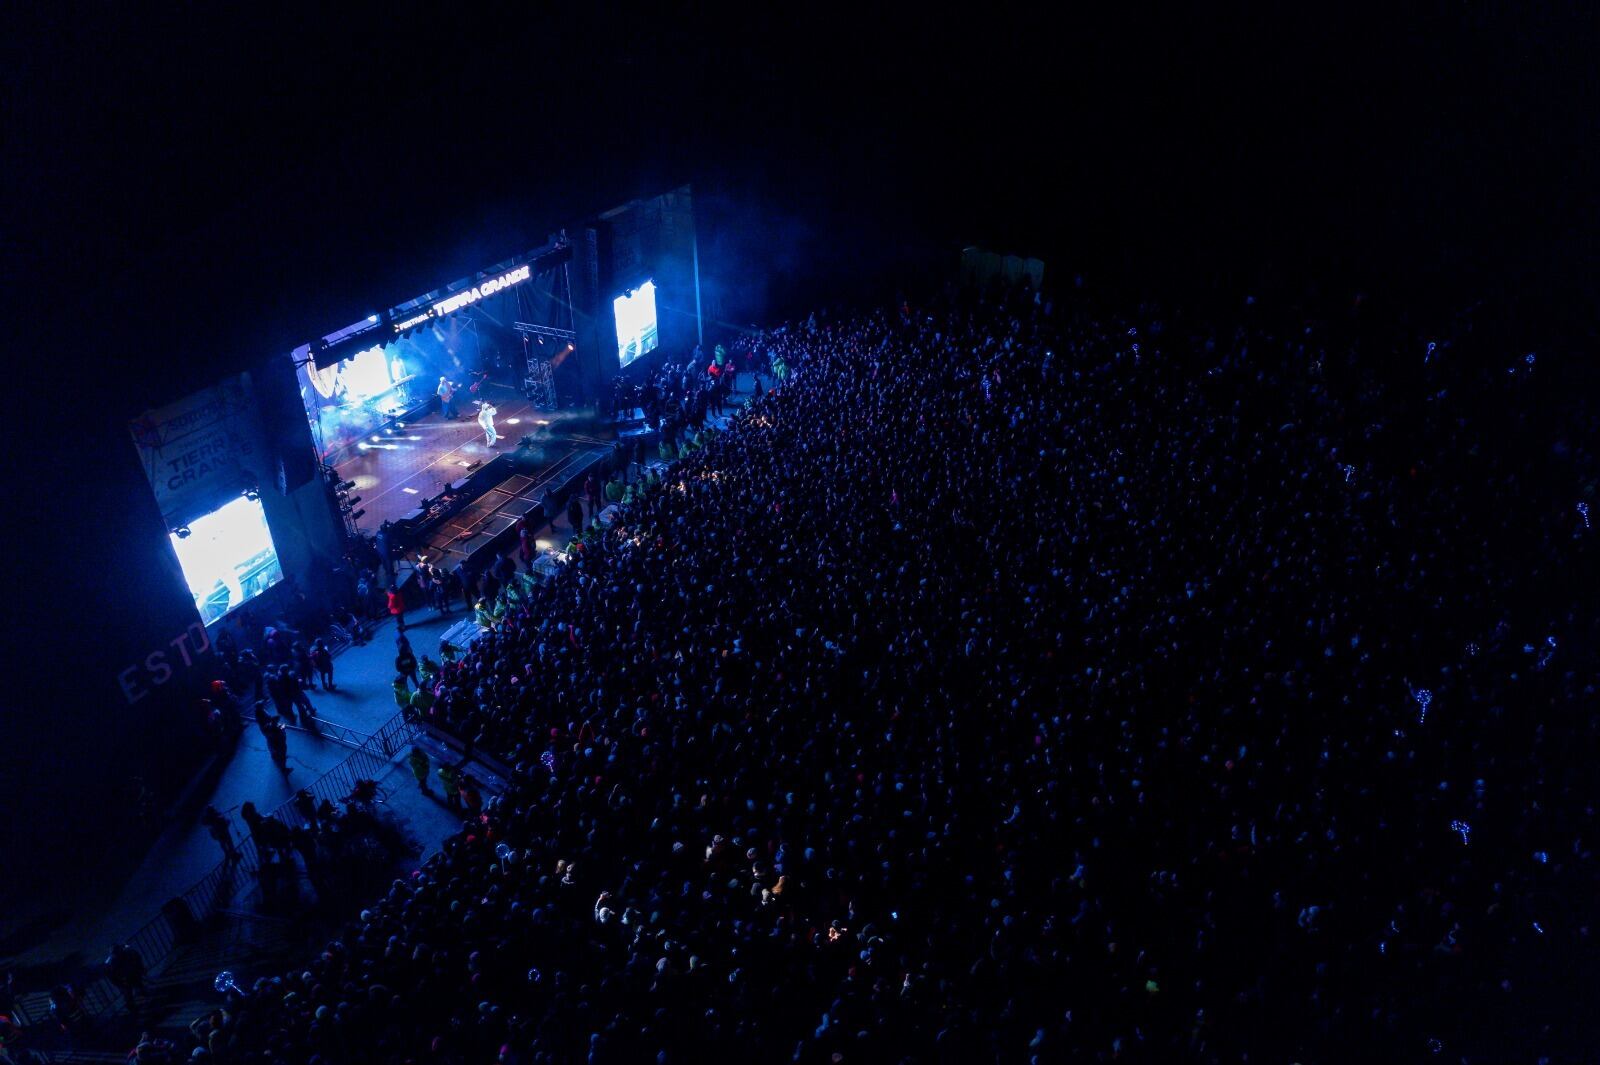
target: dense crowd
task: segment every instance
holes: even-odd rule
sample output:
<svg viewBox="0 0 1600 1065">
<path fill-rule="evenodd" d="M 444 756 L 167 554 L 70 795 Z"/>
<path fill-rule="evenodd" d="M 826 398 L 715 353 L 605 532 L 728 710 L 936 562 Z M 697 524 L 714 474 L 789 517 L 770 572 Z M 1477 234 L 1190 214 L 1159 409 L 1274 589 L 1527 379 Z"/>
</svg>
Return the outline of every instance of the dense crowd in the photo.
<svg viewBox="0 0 1600 1065">
<path fill-rule="evenodd" d="M 1595 421 L 1583 396 L 1544 384 L 1545 366 L 1359 322 L 1278 321 L 1248 305 L 1220 326 L 1145 311 L 1125 318 L 1019 300 L 824 319 L 743 338 L 736 355 L 769 371 L 761 395 L 647 486 L 547 584 L 532 584 L 473 646 L 429 675 L 428 719 L 515 766 L 513 786 L 299 971 L 235 992 L 204 1037 L 218 1060 L 274 1062 L 676 1062 L 1570 1060 L 1592 1050 L 1583 1003 L 1595 970 L 1592 764 L 1597 752 L 1592 532 Z"/>
</svg>

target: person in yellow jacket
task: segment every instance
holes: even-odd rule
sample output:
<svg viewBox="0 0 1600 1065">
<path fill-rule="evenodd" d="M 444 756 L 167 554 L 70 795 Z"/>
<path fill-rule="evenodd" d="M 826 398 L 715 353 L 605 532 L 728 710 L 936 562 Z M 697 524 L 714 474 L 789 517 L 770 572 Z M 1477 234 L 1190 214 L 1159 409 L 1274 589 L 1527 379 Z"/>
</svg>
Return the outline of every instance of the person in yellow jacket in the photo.
<svg viewBox="0 0 1600 1065">
<path fill-rule="evenodd" d="M 417 782 L 419 790 L 426 792 L 430 790 L 428 780 L 431 770 L 431 764 L 427 756 L 419 747 L 413 746 L 407 760 Z"/>
</svg>

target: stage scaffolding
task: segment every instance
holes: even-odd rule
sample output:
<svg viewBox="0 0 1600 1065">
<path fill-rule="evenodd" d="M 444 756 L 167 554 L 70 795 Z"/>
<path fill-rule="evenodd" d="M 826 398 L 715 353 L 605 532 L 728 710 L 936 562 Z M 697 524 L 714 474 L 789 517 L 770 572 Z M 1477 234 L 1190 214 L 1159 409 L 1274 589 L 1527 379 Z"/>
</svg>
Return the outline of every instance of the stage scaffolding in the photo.
<svg viewBox="0 0 1600 1065">
<path fill-rule="evenodd" d="M 552 360 L 542 353 L 551 346 L 545 341 L 566 342 L 555 349 L 558 353 L 571 350 L 576 341 L 576 333 L 570 329 L 516 322 L 513 327 L 523 338 L 525 366 L 522 390 L 525 396 L 539 409 L 552 410 L 558 406 Z"/>
<path fill-rule="evenodd" d="M 540 283 L 530 287 L 532 299 L 518 304 L 527 312 L 527 320 L 514 321 L 513 328 L 521 336 L 523 348 L 522 392 L 539 409 L 554 410 L 559 403 L 554 376 L 554 365 L 577 343 L 568 260 L 564 259 L 551 270 L 541 272 Z"/>
<path fill-rule="evenodd" d="M 551 410 L 556 409 L 557 401 L 553 371 L 549 360 L 532 356 L 527 362 L 527 373 L 523 385 L 523 393 L 538 409 Z"/>
</svg>

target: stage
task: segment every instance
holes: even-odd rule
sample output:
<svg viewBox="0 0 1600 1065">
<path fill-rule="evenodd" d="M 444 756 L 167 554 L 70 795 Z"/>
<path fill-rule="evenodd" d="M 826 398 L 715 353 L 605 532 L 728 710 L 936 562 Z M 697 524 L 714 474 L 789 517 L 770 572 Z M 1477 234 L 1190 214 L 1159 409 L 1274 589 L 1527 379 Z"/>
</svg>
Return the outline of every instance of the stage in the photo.
<svg viewBox="0 0 1600 1065">
<path fill-rule="evenodd" d="M 513 527 L 523 515 L 538 509 L 542 526 L 549 500 L 562 507 L 591 471 L 611 470 L 618 446 L 641 441 L 653 455 L 656 434 L 645 426 L 643 412 L 635 410 L 602 420 L 593 410 L 557 411 L 539 409 L 509 385 L 486 384 L 487 395 L 497 408 L 496 426 L 500 437 L 494 447 L 485 447 L 483 432 L 464 404 L 460 420 L 447 421 L 435 412 L 368 436 L 335 468 L 341 480 L 354 482 L 349 495 L 359 497 L 357 527 L 371 533 L 387 522 L 398 557 L 425 558 L 448 569 L 460 562 L 479 565 L 513 541 Z M 750 394 L 737 388 L 729 398 L 730 411 Z M 707 419 L 714 426 L 725 424 L 728 416 Z"/>
<path fill-rule="evenodd" d="M 483 431 L 476 421 L 475 408 L 463 399 L 457 404 L 461 416 L 455 421 L 444 420 L 437 410 L 416 421 L 372 434 L 335 466 L 341 480 L 355 482 L 350 492 L 361 499 L 355 508 L 364 511 L 358 525 L 370 531 L 385 521 L 395 521 L 415 511 L 426 499 L 438 496 L 446 487 L 502 454 L 514 453 L 523 435 L 547 436 L 550 424 L 562 416 L 550 411 L 539 411 L 515 389 L 491 382 L 485 389 L 498 413 L 494 422 L 500 438 L 494 447 L 485 447 Z M 566 456 L 576 445 L 543 439 L 551 464 Z"/>
</svg>

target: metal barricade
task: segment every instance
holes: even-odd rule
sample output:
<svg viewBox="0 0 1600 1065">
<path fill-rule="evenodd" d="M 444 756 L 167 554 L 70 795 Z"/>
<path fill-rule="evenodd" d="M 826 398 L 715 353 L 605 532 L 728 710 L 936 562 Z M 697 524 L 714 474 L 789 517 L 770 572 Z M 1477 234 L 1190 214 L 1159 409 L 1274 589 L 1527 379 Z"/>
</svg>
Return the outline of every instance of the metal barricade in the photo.
<svg viewBox="0 0 1600 1065">
<path fill-rule="evenodd" d="M 236 858 L 224 860 L 125 940 L 142 957 L 148 974 L 154 975 L 169 961 L 188 929 L 176 927 L 174 921 L 198 928 L 237 897 L 259 868 L 259 859 L 253 839 L 247 836 L 236 844 Z M 336 804 L 351 793 L 359 779 L 376 779 L 383 774 L 392 758 L 410 742 L 418 727 L 402 713 L 394 716 L 374 733 L 364 737 L 351 755 L 306 787 L 318 804 L 325 799 Z M 82 1003 L 87 1014 L 99 1017 L 122 1007 L 121 996 L 104 976 L 85 981 Z M 271 811 L 271 815 L 292 828 L 301 823 L 292 798 Z"/>
</svg>

